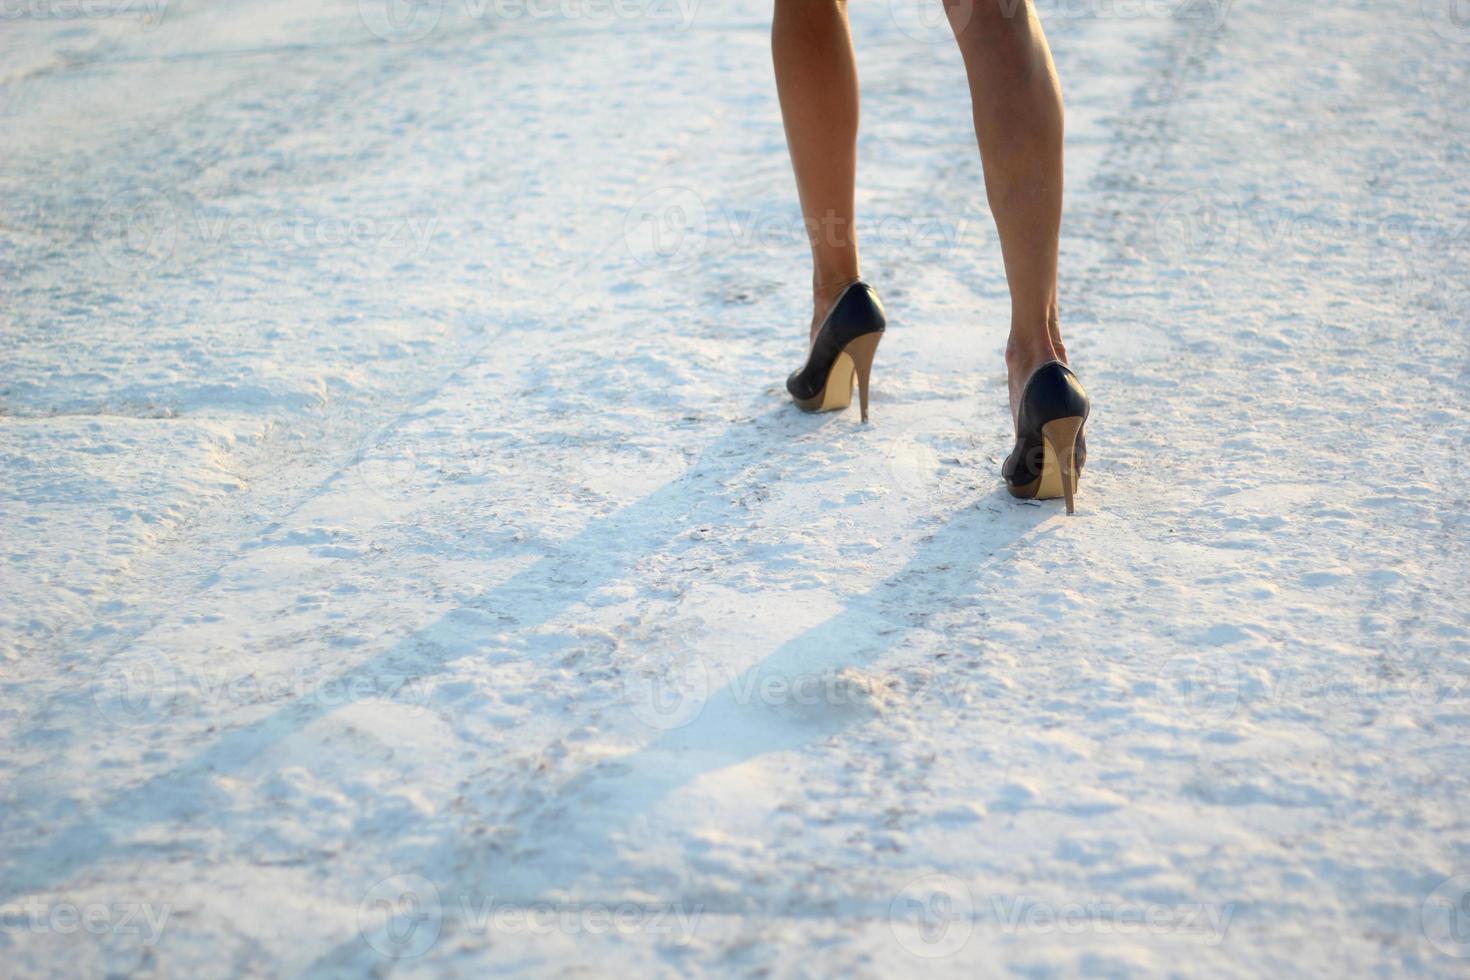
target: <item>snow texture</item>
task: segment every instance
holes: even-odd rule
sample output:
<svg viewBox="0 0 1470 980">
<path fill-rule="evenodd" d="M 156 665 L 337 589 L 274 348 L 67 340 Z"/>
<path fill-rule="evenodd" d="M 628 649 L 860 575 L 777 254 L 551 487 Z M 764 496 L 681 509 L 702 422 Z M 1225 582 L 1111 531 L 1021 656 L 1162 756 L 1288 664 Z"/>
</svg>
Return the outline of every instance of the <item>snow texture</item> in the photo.
<svg viewBox="0 0 1470 980">
<path fill-rule="evenodd" d="M 1061 306 L 1072 358 L 1095 400 L 1078 515 L 1008 498 L 997 475 L 1010 439 L 1001 351 L 1009 309 L 958 57 L 933 0 L 853 3 L 864 89 L 860 206 L 866 268 L 893 317 L 875 372 L 873 423 L 796 412 L 781 383 L 805 351 L 806 254 L 771 78 L 765 0 L 549 2 L 334 0 L 30 0 L 6 6 L 0 51 L 0 973 L 9 976 L 951 975 L 1466 976 L 1470 957 L 1470 605 L 1467 601 L 1470 359 L 1470 26 L 1452 2 L 1039 2 L 1068 97 L 1068 158 Z"/>
</svg>

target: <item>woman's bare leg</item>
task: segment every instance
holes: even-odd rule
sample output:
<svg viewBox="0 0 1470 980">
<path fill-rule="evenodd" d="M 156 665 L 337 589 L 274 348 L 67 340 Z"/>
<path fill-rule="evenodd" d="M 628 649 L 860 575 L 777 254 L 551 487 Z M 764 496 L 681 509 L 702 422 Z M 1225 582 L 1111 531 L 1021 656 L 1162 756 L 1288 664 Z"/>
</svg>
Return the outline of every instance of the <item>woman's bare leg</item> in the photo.
<svg viewBox="0 0 1470 980">
<path fill-rule="evenodd" d="M 1023 385 L 1035 368 L 1052 359 L 1067 360 L 1060 333 L 1057 294 L 1058 247 L 1063 193 L 1063 111 L 1061 91 L 1045 36 L 1028 0 L 943 0 L 967 67 L 973 114 L 982 159 L 987 195 L 999 235 L 1013 308 L 1006 357 L 1013 414 Z"/>
<path fill-rule="evenodd" d="M 843 288 L 860 276 L 854 221 L 854 203 L 859 105 L 858 79 L 847 15 L 847 0 L 775 0 L 772 35 L 772 49 L 779 98 L 790 152 L 813 257 L 813 335 Z"/>
</svg>

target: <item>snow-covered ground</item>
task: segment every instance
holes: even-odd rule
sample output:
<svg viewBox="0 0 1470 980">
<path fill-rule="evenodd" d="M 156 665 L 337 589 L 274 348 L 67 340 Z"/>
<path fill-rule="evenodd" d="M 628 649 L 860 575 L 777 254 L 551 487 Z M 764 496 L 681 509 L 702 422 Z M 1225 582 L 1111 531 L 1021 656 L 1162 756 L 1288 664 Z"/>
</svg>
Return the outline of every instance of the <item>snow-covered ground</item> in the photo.
<svg viewBox="0 0 1470 980">
<path fill-rule="evenodd" d="M 804 352 L 806 258 L 770 75 L 766 0 L 443 0 L 31 0 L 5 5 L 0 45 L 0 975 L 490 975 L 1465 975 L 1470 969 L 1470 517 L 1470 23 L 1449 0 L 1042 2 L 1070 111 L 1062 316 L 1095 407 L 1078 516 L 1008 498 L 996 473 L 1010 438 L 1000 354 L 1008 308 L 957 55 L 931 0 L 853 3 L 864 81 L 861 208 L 867 269 L 893 315 L 876 371 L 873 422 L 797 413 L 781 383 Z"/>
</svg>

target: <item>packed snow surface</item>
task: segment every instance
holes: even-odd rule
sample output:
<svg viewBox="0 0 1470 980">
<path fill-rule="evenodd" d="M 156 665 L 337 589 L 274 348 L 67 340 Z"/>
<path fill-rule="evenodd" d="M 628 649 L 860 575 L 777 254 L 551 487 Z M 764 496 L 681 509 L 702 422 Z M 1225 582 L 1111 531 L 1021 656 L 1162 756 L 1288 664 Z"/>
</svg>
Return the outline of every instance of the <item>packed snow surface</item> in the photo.
<svg viewBox="0 0 1470 980">
<path fill-rule="evenodd" d="M 1095 407 L 1077 516 L 1007 497 L 997 474 L 1011 437 L 1001 356 L 1009 310 L 957 53 L 932 0 L 852 4 L 864 89 L 860 206 L 866 273 L 890 307 L 871 413 L 799 414 L 781 383 L 805 353 L 806 251 L 770 73 L 766 0 L 493 3 L 480 0 L 30 0 L 6 6 L 0 53 L 0 966 L 4 976 L 707 975 L 1465 975 L 1470 968 L 1470 409 L 1470 23 L 1447 1 L 1039 3 L 1068 98 L 1068 183 L 1061 286 L 1064 330 Z"/>
</svg>

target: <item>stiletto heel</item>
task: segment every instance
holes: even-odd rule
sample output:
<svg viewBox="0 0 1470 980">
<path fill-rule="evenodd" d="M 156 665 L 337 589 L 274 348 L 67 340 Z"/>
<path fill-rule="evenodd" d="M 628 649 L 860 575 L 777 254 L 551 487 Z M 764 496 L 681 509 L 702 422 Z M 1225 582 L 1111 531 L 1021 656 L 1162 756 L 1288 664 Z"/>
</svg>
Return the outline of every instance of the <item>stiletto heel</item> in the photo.
<svg viewBox="0 0 1470 980">
<path fill-rule="evenodd" d="M 861 419 L 864 423 L 868 422 L 869 388 L 872 364 L 882 335 L 882 330 L 861 336 L 849 343 L 843 352 L 853 361 L 859 394 Z"/>
<path fill-rule="evenodd" d="M 1081 417 L 1070 417 L 1046 423 L 1042 428 L 1045 453 L 1059 460 L 1059 477 L 1067 515 L 1073 514 L 1076 477 L 1074 465 L 1076 437 L 1085 420 Z M 1043 472 L 1043 491 L 1047 480 L 1047 474 Z M 1044 492 L 1037 496 L 1045 496 Z"/>
<path fill-rule="evenodd" d="M 1073 372 L 1059 361 L 1051 361 L 1035 370 L 1023 389 L 1018 410 L 1016 444 L 1001 471 L 1012 496 L 1024 499 L 1049 499 L 1063 496 L 1067 514 L 1074 514 L 1074 495 L 1087 452 L 1082 432 L 1090 410 L 1090 399 Z"/>
<path fill-rule="evenodd" d="M 853 388 L 858 390 L 862 421 L 868 421 L 868 399 L 871 370 L 876 350 L 886 327 L 886 315 L 875 291 L 868 284 L 858 281 L 846 287 L 814 337 L 806 364 L 787 378 L 787 387 L 799 409 L 812 412 L 846 409 L 851 404 Z"/>
</svg>

